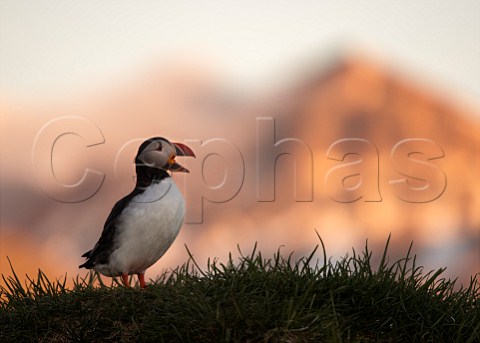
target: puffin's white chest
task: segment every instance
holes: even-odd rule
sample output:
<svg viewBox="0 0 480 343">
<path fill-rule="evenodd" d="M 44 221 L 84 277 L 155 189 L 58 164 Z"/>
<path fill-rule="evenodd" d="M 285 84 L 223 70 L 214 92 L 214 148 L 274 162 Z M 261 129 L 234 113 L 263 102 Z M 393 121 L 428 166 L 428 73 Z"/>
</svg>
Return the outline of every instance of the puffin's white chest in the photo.
<svg viewBox="0 0 480 343">
<path fill-rule="evenodd" d="M 142 193 L 133 198 L 130 203 L 124 210 L 118 228 L 118 236 L 116 240 L 118 247 L 111 255 L 109 267 L 111 274 L 120 274 L 125 273 L 130 274 L 142 272 L 156 262 L 168 249 L 175 239 L 183 223 L 185 207 L 183 198 L 177 187 L 171 178 L 167 178 L 150 186 Z"/>
</svg>

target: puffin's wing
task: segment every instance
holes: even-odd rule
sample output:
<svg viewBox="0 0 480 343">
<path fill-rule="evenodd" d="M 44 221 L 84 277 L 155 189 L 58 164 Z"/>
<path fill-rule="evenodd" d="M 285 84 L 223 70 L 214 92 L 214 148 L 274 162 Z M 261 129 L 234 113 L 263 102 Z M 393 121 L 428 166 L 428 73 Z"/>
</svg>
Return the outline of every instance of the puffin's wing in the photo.
<svg viewBox="0 0 480 343">
<path fill-rule="evenodd" d="M 110 255 L 114 248 L 114 242 L 117 231 L 116 226 L 123 210 L 126 207 L 133 197 L 143 192 L 143 190 L 135 188 L 132 192 L 117 202 L 110 213 L 106 221 L 100 238 L 92 250 L 89 251 L 81 256 L 87 258 L 87 261 L 83 264 L 79 266 L 80 268 L 84 267 L 90 269 L 97 263 L 103 264 L 108 263 Z"/>
</svg>

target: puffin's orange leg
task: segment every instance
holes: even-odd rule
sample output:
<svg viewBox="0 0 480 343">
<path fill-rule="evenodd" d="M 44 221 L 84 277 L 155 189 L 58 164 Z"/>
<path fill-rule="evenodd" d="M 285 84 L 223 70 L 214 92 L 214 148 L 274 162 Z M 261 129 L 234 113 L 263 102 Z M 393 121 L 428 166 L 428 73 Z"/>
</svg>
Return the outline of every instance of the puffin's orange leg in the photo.
<svg viewBox="0 0 480 343">
<path fill-rule="evenodd" d="M 146 287 L 145 276 L 144 278 L 144 273 L 138 273 L 137 275 L 139 280 L 140 286 L 141 288 L 145 288 Z"/>
<path fill-rule="evenodd" d="M 130 288 L 130 284 L 128 278 L 128 274 L 122 274 L 121 276 L 124 284 L 126 288 Z"/>
</svg>

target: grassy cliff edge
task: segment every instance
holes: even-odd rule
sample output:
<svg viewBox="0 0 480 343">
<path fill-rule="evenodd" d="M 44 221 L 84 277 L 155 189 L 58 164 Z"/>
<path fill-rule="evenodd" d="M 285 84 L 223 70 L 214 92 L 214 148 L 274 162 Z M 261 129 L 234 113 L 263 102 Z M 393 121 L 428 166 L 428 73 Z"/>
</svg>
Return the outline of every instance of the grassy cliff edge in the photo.
<svg viewBox="0 0 480 343">
<path fill-rule="evenodd" d="M 467 287 L 455 287 L 455 281 L 440 278 L 444 269 L 425 273 L 408 251 L 405 258 L 391 263 L 387 260 L 388 240 L 379 265 L 374 268 L 368 247 L 360 254 L 355 252 L 334 263 L 327 259 L 325 248 L 322 241 L 322 263 L 318 263 L 317 248 L 308 256 L 297 261 L 278 252 L 272 258 L 265 258 L 255 249 L 235 262 L 231 257 L 224 265 L 215 260 L 209 262 L 206 270 L 200 270 L 192 256 L 186 264 L 160 276 L 144 290 L 136 288 L 126 289 L 115 281 L 106 286 L 97 275 L 92 273 L 85 280 L 77 277 L 73 289 L 66 289 L 64 280 L 51 281 L 41 272 L 26 285 L 22 285 L 17 276 L 4 277 L 5 287 L 0 288 L 0 342 L 27 341 L 65 342 L 76 341 L 144 341 L 167 342 L 183 341 L 208 342 L 348 342 L 480 342 L 480 283 L 475 275 Z"/>
</svg>

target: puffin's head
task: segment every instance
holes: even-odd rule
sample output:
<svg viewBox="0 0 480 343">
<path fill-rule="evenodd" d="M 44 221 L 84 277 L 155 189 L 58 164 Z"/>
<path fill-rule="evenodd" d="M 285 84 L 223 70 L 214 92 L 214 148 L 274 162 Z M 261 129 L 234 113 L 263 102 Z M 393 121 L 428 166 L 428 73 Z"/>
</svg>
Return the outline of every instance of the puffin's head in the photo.
<svg viewBox="0 0 480 343">
<path fill-rule="evenodd" d="M 162 137 L 155 137 L 149 139 L 142 143 L 138 151 L 135 161 L 137 166 L 142 165 L 146 166 L 174 172 L 190 172 L 175 161 L 176 156 L 190 156 L 195 157 L 194 152 L 187 146 L 181 143 L 173 143 Z"/>
</svg>

